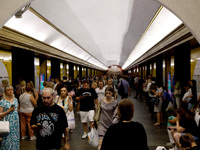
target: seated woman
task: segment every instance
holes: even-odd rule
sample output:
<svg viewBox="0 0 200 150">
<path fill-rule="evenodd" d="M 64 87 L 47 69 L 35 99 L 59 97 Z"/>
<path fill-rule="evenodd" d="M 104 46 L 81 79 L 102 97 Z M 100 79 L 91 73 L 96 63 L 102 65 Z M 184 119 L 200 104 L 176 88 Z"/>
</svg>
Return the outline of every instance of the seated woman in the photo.
<svg viewBox="0 0 200 150">
<path fill-rule="evenodd" d="M 175 111 L 177 116 L 176 125 L 175 127 L 170 127 L 168 128 L 172 130 L 171 132 L 176 145 L 175 147 L 180 147 L 180 143 L 179 140 L 182 134 L 183 135 L 185 134 L 188 133 L 192 134 L 196 142 L 198 139 L 198 135 L 199 137 L 198 130 L 195 120 L 194 119 L 194 118 L 187 113 L 186 112 L 183 108 L 179 108 Z"/>
<path fill-rule="evenodd" d="M 126 150 L 132 148 L 136 149 L 137 150 L 147 150 L 149 149 L 147 145 L 147 138 L 145 130 L 142 124 L 138 122 L 132 121 L 130 120 L 133 118 L 134 110 L 134 105 L 132 101 L 128 99 L 123 99 L 123 100 L 119 102 L 118 109 L 119 122 L 116 124 L 110 126 L 107 131 L 104 137 L 102 145 L 101 150 L 112 150 L 110 149 L 119 150 L 124 149 Z"/>
<path fill-rule="evenodd" d="M 196 145 L 198 144 L 196 144 L 194 139 L 192 135 L 188 133 L 186 134 L 181 136 L 180 139 L 180 146 L 182 149 L 183 150 L 199 150 L 200 148 L 199 146 Z"/>
</svg>

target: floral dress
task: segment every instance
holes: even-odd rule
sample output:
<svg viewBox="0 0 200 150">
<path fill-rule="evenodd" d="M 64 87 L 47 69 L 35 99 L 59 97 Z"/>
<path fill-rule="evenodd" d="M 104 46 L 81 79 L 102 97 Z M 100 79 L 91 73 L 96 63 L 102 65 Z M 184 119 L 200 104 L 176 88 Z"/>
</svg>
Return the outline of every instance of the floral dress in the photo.
<svg viewBox="0 0 200 150">
<path fill-rule="evenodd" d="M 10 128 L 10 133 L 6 134 L 3 134 L 1 146 L 1 150 L 19 150 L 20 144 L 20 137 L 19 122 L 19 118 L 17 109 L 18 107 L 18 100 L 14 98 L 13 103 L 15 106 L 15 110 L 12 112 L 6 115 L 5 118 L 6 121 L 9 120 Z M 3 107 L 3 111 L 7 111 L 11 106 L 13 104 L 3 98 L 0 102 L 0 107 Z"/>
<path fill-rule="evenodd" d="M 65 113 L 67 113 L 68 109 L 68 104 L 69 100 L 67 95 L 67 98 L 64 100 L 60 99 L 58 95 L 55 100 L 55 103 L 60 106 L 60 107 L 64 109 Z"/>
</svg>

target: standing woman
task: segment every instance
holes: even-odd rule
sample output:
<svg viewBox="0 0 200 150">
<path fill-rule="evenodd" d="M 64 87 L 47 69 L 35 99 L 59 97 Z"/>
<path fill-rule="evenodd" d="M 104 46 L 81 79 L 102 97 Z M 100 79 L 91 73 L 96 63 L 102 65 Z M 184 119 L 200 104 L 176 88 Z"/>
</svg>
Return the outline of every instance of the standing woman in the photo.
<svg viewBox="0 0 200 150">
<path fill-rule="evenodd" d="M 68 91 L 66 86 L 62 86 L 60 89 L 60 95 L 58 95 L 55 99 L 55 103 L 64 109 L 64 110 L 66 114 L 66 116 L 68 111 L 70 111 L 70 113 L 73 109 L 73 103 L 72 96 L 68 96 Z M 71 129 L 70 132 L 72 132 Z"/>
<path fill-rule="evenodd" d="M 5 86 L 4 90 L 4 94 L 2 99 L 0 102 L 0 118 L 4 119 L 4 117 L 6 121 L 9 121 L 10 127 L 10 131 L 8 134 L 4 134 L 2 140 L 1 146 L 1 150 L 19 150 L 20 141 L 19 138 L 20 138 L 19 125 L 18 107 L 18 100 L 14 97 L 13 88 L 12 86 Z"/>
<path fill-rule="evenodd" d="M 132 101 L 128 99 L 124 99 L 120 101 L 117 109 L 119 120 L 120 121 L 116 124 L 111 125 L 108 129 L 103 140 L 101 150 L 131 150 L 129 149 L 138 150 L 149 150 L 147 142 L 147 137 L 146 132 L 142 124 L 138 122 L 132 120 L 134 113 L 134 105 Z"/>
<path fill-rule="evenodd" d="M 105 89 L 105 93 L 106 97 L 100 102 L 101 104 L 101 111 L 98 127 L 99 141 L 99 145 L 98 149 L 100 150 L 103 139 L 105 134 L 107 130 L 113 123 L 113 117 L 115 113 L 114 113 L 116 110 L 118 104 L 116 100 L 114 100 L 113 96 L 112 98 L 114 91 L 112 87 L 108 87 Z"/>
<path fill-rule="evenodd" d="M 30 139 L 30 140 L 34 140 L 37 138 L 34 135 L 34 131 L 31 129 L 30 122 L 33 110 L 35 109 L 33 108 L 37 106 L 37 102 L 35 98 L 34 98 L 32 94 L 33 90 L 30 86 L 26 86 L 25 93 L 21 94 L 19 98 L 20 107 L 19 112 L 20 110 L 20 117 L 21 133 L 21 139 L 23 140 L 27 138 L 26 133 L 26 126 L 28 127 L 28 131 Z"/>
<path fill-rule="evenodd" d="M 157 82 L 157 90 L 155 91 L 154 92 L 155 95 L 159 100 L 158 104 L 154 104 L 154 112 L 158 113 L 157 114 L 157 122 L 153 125 L 157 126 L 161 125 L 162 122 L 163 124 L 163 120 L 162 105 L 163 101 L 162 97 L 163 93 L 163 88 L 160 83 L 161 82 Z"/>
</svg>

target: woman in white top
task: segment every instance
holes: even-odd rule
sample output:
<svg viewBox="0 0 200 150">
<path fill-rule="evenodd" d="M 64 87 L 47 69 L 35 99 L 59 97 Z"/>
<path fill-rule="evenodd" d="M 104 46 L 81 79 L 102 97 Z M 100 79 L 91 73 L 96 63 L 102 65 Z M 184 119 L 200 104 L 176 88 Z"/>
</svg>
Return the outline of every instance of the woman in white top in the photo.
<svg viewBox="0 0 200 150">
<path fill-rule="evenodd" d="M 157 104 L 154 104 L 154 112 L 158 113 L 157 114 L 157 122 L 153 125 L 158 126 L 162 124 L 160 123 L 163 123 L 162 105 L 163 101 L 162 98 L 163 92 L 163 88 L 159 82 L 157 82 L 157 90 L 155 91 L 153 91 L 157 99 L 158 97 L 159 101 Z"/>
<path fill-rule="evenodd" d="M 20 110 L 20 117 L 21 133 L 21 139 L 25 139 L 27 138 L 26 133 L 26 123 L 28 126 L 28 131 L 30 139 L 30 140 L 34 140 L 37 138 L 34 135 L 34 131 L 32 130 L 30 126 L 30 122 L 32 114 L 32 112 L 37 105 L 37 101 L 35 99 L 32 94 L 33 90 L 30 86 L 27 86 L 25 90 L 25 93 L 21 94 L 19 98 L 20 107 L 19 112 Z"/>
<path fill-rule="evenodd" d="M 58 95 L 55 99 L 55 103 L 64 109 L 64 110 L 67 116 L 68 111 L 71 111 L 69 112 L 73 111 L 73 104 L 72 97 L 70 94 L 68 97 L 68 91 L 66 86 L 62 86 L 60 89 L 60 95 Z M 72 130 L 69 131 L 72 132 Z"/>
</svg>

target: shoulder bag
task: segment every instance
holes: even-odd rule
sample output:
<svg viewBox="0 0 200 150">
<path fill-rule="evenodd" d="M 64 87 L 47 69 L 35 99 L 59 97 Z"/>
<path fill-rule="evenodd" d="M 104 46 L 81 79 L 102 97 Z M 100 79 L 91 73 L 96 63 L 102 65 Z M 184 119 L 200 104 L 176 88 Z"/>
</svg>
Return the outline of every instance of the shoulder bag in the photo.
<svg viewBox="0 0 200 150">
<path fill-rule="evenodd" d="M 5 121 L 5 117 L 4 116 L 4 120 L 0 121 L 0 134 L 5 134 L 10 132 L 10 130 L 9 121 Z"/>
<path fill-rule="evenodd" d="M 94 118 L 93 117 L 94 121 L 98 122 L 100 118 L 101 108 L 101 106 L 103 99 L 102 99 L 99 106 L 98 107 L 95 111 Z"/>
</svg>

